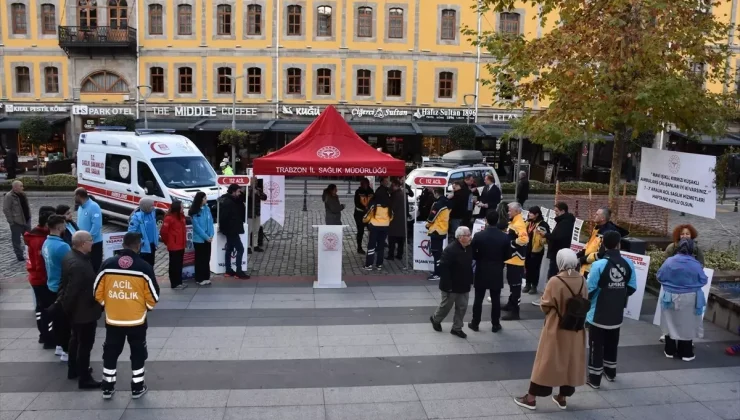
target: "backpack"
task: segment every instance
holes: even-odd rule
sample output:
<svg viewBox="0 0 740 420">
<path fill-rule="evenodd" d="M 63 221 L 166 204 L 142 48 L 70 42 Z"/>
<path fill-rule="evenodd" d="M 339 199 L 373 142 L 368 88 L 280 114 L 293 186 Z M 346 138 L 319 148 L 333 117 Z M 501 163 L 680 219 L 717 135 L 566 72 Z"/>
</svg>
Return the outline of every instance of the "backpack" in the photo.
<svg viewBox="0 0 740 420">
<path fill-rule="evenodd" d="M 573 292 L 571 288 L 567 284 L 560 276 L 556 276 L 568 289 L 572 296 L 565 302 L 565 310 L 562 315 L 556 305 L 556 312 L 560 320 L 559 323 L 559 328 L 568 331 L 582 331 L 585 327 L 586 316 L 590 309 L 591 305 L 589 300 L 581 296 L 581 292 L 583 288 L 585 281 L 582 280 L 581 286 L 577 294 Z"/>
</svg>

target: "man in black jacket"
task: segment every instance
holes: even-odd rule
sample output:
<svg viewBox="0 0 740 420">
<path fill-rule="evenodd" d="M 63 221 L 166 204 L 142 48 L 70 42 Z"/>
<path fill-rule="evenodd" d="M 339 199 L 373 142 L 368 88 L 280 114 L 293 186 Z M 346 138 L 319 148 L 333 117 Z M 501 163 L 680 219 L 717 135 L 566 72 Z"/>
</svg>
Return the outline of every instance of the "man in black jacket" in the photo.
<svg viewBox="0 0 740 420">
<path fill-rule="evenodd" d="M 370 202 L 374 194 L 373 190 L 370 186 L 368 178 L 362 178 L 360 181 L 360 185 L 355 192 L 354 199 L 355 210 L 353 214 L 357 229 L 356 239 L 357 243 L 357 250 L 358 254 L 366 254 L 362 247 L 362 243 L 364 235 L 364 232 L 367 228 L 367 224 L 362 221 L 367 211 L 369 202 Z"/>
<path fill-rule="evenodd" d="M 495 183 L 495 180 L 492 174 L 485 175 L 484 181 L 485 185 L 480 195 L 477 205 L 481 209 L 478 215 L 482 218 L 485 218 L 487 213 L 496 211 L 501 201 L 501 191 Z"/>
<path fill-rule="evenodd" d="M 567 204 L 563 202 L 559 202 L 555 204 L 553 211 L 557 214 L 554 219 L 556 223 L 555 227 L 550 233 L 546 232 L 536 231 L 535 233 L 546 239 L 548 244 L 547 251 L 547 257 L 549 261 L 548 271 L 546 281 L 558 273 L 556 258 L 558 252 L 563 249 L 570 248 L 572 240 L 572 236 L 576 218 L 574 215 L 568 212 L 569 208 Z M 540 306 L 540 299 L 536 299 L 531 303 L 536 306 Z"/>
<path fill-rule="evenodd" d="M 458 227 L 462 225 L 466 222 L 468 214 L 468 206 L 470 194 L 470 191 L 467 185 L 462 181 L 457 181 L 452 184 L 453 193 L 449 196 L 450 200 L 449 206 L 451 210 L 450 214 L 448 236 L 448 242 L 452 242 L 455 238 L 454 235 Z"/>
<path fill-rule="evenodd" d="M 264 252 L 260 245 L 258 241 L 256 248 L 253 246 L 254 242 L 259 240 L 259 232 L 261 228 L 261 202 L 267 200 L 267 196 L 264 192 L 259 180 L 253 176 L 250 181 L 250 185 L 248 188 L 249 201 L 246 194 L 243 199 L 247 201 L 247 212 L 249 235 L 249 246 L 248 253 L 252 254 L 253 247 L 256 252 Z"/>
<path fill-rule="evenodd" d="M 220 198 L 219 221 L 219 230 L 226 238 L 225 257 L 224 261 L 226 268 L 225 277 L 234 277 L 242 279 L 248 279 L 251 277 L 241 270 L 244 250 L 240 235 L 245 233 L 244 229 L 245 213 L 245 207 L 241 197 L 242 191 L 238 184 L 231 184 L 228 188 L 226 193 Z M 236 250 L 236 264 L 237 270 L 235 273 L 231 266 L 231 255 Z"/>
<path fill-rule="evenodd" d="M 473 320 L 467 325 L 471 330 L 478 331 L 481 319 L 482 305 L 486 291 L 490 291 L 492 305 L 491 314 L 492 332 L 497 332 L 501 330 L 500 319 L 500 294 L 503 287 L 504 269 L 504 262 L 510 258 L 512 253 L 511 242 L 509 236 L 497 227 L 499 215 L 494 211 L 486 214 L 486 229 L 476 234 L 472 241 L 471 246 L 476 264 L 474 288 L 475 286 L 475 295 L 473 309 Z"/>
<path fill-rule="evenodd" d="M 519 176 L 519 181 L 516 188 L 516 192 L 515 196 L 518 203 L 523 207 L 525 202 L 528 198 L 529 190 L 530 189 L 529 182 L 526 171 L 520 171 Z"/>
<path fill-rule="evenodd" d="M 17 178 L 18 166 L 18 156 L 16 152 L 13 148 L 9 148 L 5 157 L 4 161 L 4 165 L 6 170 L 7 180 L 11 180 Z"/>
<path fill-rule="evenodd" d="M 69 346 L 68 379 L 78 379 L 78 389 L 100 389 L 101 382 L 94 380 L 91 374 L 90 363 L 90 356 L 95 340 L 97 321 L 101 318 L 102 308 L 95 298 L 93 292 L 96 275 L 89 257 L 93 243 L 93 237 L 86 231 L 76 231 L 72 237 L 72 250 L 67 253 L 62 262 L 62 283 L 65 284 L 60 300 L 63 309 L 72 327 L 72 333 Z"/>
<path fill-rule="evenodd" d="M 467 309 L 470 289 L 473 282 L 472 257 L 472 252 L 469 248 L 471 240 L 471 232 L 466 226 L 459 226 L 455 233 L 455 240 L 443 251 L 439 264 L 441 299 L 441 303 L 430 320 L 435 331 L 442 332 L 441 323 L 445 318 L 454 305 L 455 309 L 451 334 L 464 338 L 468 336 L 462 331 L 463 319 Z"/>
</svg>

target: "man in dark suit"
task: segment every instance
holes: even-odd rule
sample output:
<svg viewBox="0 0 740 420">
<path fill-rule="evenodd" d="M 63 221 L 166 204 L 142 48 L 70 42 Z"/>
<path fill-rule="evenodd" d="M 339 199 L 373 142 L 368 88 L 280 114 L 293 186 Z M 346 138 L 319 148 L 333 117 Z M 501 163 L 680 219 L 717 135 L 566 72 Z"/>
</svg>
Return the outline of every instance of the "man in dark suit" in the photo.
<svg viewBox="0 0 740 420">
<path fill-rule="evenodd" d="M 516 200 L 523 208 L 525 202 L 528 198 L 530 188 L 529 181 L 527 177 L 527 171 L 520 171 L 519 176 L 519 181 L 516 188 L 516 192 L 515 196 Z"/>
<path fill-rule="evenodd" d="M 485 185 L 480 195 L 477 205 L 480 209 L 479 216 L 481 218 L 485 218 L 487 213 L 491 212 L 495 212 L 501 200 L 501 191 L 495 183 L 495 180 L 492 174 L 485 175 L 484 181 Z"/>
<path fill-rule="evenodd" d="M 482 305 L 487 290 L 490 291 L 492 305 L 491 312 L 492 332 L 497 332 L 501 330 L 500 320 L 500 297 L 504 276 L 504 262 L 510 258 L 512 254 L 511 240 L 508 235 L 497 227 L 499 217 L 497 212 L 493 211 L 486 214 L 486 229 L 476 234 L 472 241 L 473 257 L 476 264 L 474 285 L 475 289 L 475 295 L 473 307 L 473 318 L 467 327 L 478 332 L 481 319 Z"/>
</svg>

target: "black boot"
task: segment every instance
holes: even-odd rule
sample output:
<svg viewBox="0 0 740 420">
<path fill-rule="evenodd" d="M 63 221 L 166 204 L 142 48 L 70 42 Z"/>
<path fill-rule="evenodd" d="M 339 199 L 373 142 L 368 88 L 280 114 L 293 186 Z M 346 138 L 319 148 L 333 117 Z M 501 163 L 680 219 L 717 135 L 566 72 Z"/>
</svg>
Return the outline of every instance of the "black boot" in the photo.
<svg viewBox="0 0 740 420">
<path fill-rule="evenodd" d="M 519 309 L 515 309 L 517 310 L 509 311 L 506 315 L 502 316 L 501 320 L 506 321 L 520 320 Z"/>
<path fill-rule="evenodd" d="M 357 249 L 357 253 L 360 254 L 364 255 L 366 252 L 363 250 L 361 245 L 358 245 Z"/>
<path fill-rule="evenodd" d="M 101 385 L 102 382 L 96 380 L 91 377 L 88 377 L 88 378 L 84 380 L 80 380 L 78 383 L 78 388 L 81 389 L 98 389 L 102 386 Z"/>
</svg>

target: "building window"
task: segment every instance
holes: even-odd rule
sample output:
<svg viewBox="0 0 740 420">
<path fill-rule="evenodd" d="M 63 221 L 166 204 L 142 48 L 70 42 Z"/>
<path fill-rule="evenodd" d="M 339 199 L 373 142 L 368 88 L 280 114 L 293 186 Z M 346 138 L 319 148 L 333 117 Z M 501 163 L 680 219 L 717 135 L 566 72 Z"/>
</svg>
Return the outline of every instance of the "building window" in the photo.
<svg viewBox="0 0 740 420">
<path fill-rule="evenodd" d="M 219 5 L 217 8 L 217 35 L 231 35 L 232 28 L 231 11 L 231 6 L 227 5 Z"/>
<path fill-rule="evenodd" d="M 46 93 L 59 93 L 59 78 L 58 69 L 55 67 L 45 67 L 44 71 L 45 81 L 45 89 Z"/>
<path fill-rule="evenodd" d="M 217 69 L 218 78 L 217 83 L 217 90 L 219 94 L 228 94 L 232 93 L 232 72 L 231 68 L 225 67 L 221 67 Z"/>
<path fill-rule="evenodd" d="M 499 98 L 502 100 L 510 101 L 514 99 L 515 87 L 514 79 L 511 75 L 505 74 L 501 74 L 500 78 L 499 89 Z"/>
<path fill-rule="evenodd" d="M 178 35 L 192 35 L 192 7 L 189 5 L 178 5 Z"/>
<path fill-rule="evenodd" d="M 297 5 L 288 6 L 288 21 L 287 34 L 293 36 L 297 36 L 301 35 L 302 7 Z"/>
<path fill-rule="evenodd" d="M 373 19 L 373 13 L 372 8 L 368 7 L 359 7 L 358 10 L 358 18 L 357 37 L 373 37 L 373 27 L 372 23 Z"/>
<path fill-rule="evenodd" d="M 127 22 L 128 20 L 128 11 L 127 0 L 108 0 L 109 26 L 113 29 L 123 30 L 128 28 Z M 97 2 L 93 0 L 89 1 L 96 6 Z"/>
<path fill-rule="evenodd" d="M 700 62 L 692 62 L 691 65 L 691 72 L 690 77 L 694 82 L 697 86 L 701 86 L 704 84 L 704 80 L 705 64 Z"/>
<path fill-rule="evenodd" d="M 505 12 L 500 14 L 500 19 L 499 32 L 503 34 L 514 35 L 520 35 L 520 15 L 517 13 Z"/>
<path fill-rule="evenodd" d="M 389 8 L 388 29 L 388 38 L 395 39 L 402 39 L 404 34 L 403 21 L 403 15 L 404 11 L 400 8 Z"/>
<path fill-rule="evenodd" d="M 42 4 L 42 34 L 56 34 L 56 25 L 55 6 L 51 4 Z"/>
<path fill-rule="evenodd" d="M 287 80 L 288 94 L 301 94 L 301 83 L 302 73 L 301 69 L 297 68 L 289 68 L 287 71 Z"/>
<path fill-rule="evenodd" d="M 253 36 L 262 34 L 261 26 L 262 14 L 262 7 L 259 5 L 252 4 L 247 7 L 247 17 L 248 21 L 247 30 L 247 35 L 251 35 Z"/>
<path fill-rule="evenodd" d="M 456 24 L 456 11 L 449 9 L 443 9 L 441 17 L 441 40 L 455 40 L 457 35 Z"/>
<path fill-rule="evenodd" d="M 332 37 L 332 7 L 328 6 L 319 6 L 317 9 L 318 18 L 317 27 L 317 36 L 324 37 Z"/>
<path fill-rule="evenodd" d="M 81 85 L 81 93 L 129 93 L 129 87 L 122 77 L 112 72 L 106 71 L 100 71 L 87 76 L 83 81 Z"/>
<path fill-rule="evenodd" d="M 178 92 L 182 94 L 189 94 L 193 93 L 193 72 L 192 68 L 188 67 L 180 67 L 178 70 Z"/>
<path fill-rule="evenodd" d="M 439 75 L 438 98 L 453 98 L 453 72 L 440 72 Z"/>
<path fill-rule="evenodd" d="M 247 90 L 248 94 L 261 94 L 261 90 L 262 82 L 261 78 L 262 76 L 262 70 L 256 67 L 252 67 L 247 70 Z"/>
<path fill-rule="evenodd" d="M 387 96 L 394 96 L 396 97 L 401 96 L 402 87 L 401 86 L 401 78 L 402 74 L 400 70 L 390 70 L 387 74 Z"/>
<path fill-rule="evenodd" d="M 28 67 L 23 66 L 21 67 L 16 67 L 16 89 L 18 93 L 31 93 L 30 72 Z"/>
<path fill-rule="evenodd" d="M 316 95 L 331 95 L 331 69 L 322 68 L 317 70 L 317 88 Z"/>
<path fill-rule="evenodd" d="M 371 96 L 371 71 L 366 69 L 361 69 L 357 71 L 357 96 Z"/>
<path fill-rule="evenodd" d="M 161 67 L 152 67 L 150 70 L 150 81 L 151 89 L 152 93 L 165 93 L 164 85 L 165 87 L 164 80 L 164 69 Z"/>
<path fill-rule="evenodd" d="M 15 3 L 11 5 L 12 17 L 12 28 L 13 34 L 27 34 L 27 23 L 26 6 L 23 4 Z"/>
<path fill-rule="evenodd" d="M 149 35 L 163 35 L 163 9 L 162 5 L 157 4 L 149 5 Z"/>
<path fill-rule="evenodd" d="M 77 4 L 78 24 L 80 27 L 84 27 L 91 28 L 97 27 L 97 2 L 90 0 L 78 0 Z"/>
</svg>

